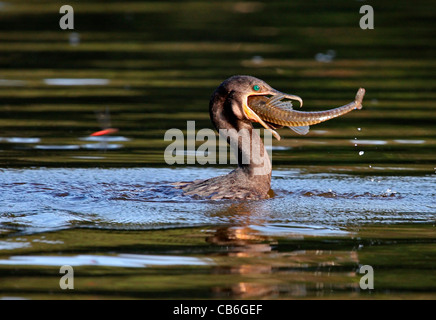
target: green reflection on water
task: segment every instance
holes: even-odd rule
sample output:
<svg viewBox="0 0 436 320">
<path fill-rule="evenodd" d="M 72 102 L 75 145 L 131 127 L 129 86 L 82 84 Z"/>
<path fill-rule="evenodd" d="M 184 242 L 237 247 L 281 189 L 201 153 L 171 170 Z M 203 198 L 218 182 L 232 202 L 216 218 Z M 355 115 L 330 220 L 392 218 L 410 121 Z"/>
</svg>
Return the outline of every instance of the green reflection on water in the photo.
<svg viewBox="0 0 436 320">
<path fill-rule="evenodd" d="M 33 235 L 11 237 L 6 240 L 10 243 L 29 244 L 20 248 L 3 251 L 0 262 L 14 255 L 62 256 L 89 255 L 116 257 L 120 254 L 127 254 L 195 257 L 208 260 L 209 266 L 147 266 L 140 268 L 124 268 L 93 265 L 75 267 L 75 289 L 67 292 L 59 289 L 59 270 L 55 267 L 37 267 L 30 265 L 12 269 L 6 266 L 0 266 L 2 281 L 0 292 L 3 296 L 19 296 L 37 298 L 45 298 L 49 292 L 57 298 L 168 298 L 309 298 L 313 297 L 348 298 L 435 298 L 436 280 L 434 276 L 435 242 L 434 226 L 426 224 L 405 225 L 392 226 L 371 226 L 348 230 L 352 236 L 305 236 L 291 233 L 284 237 L 265 236 L 248 227 L 212 227 L 143 231 L 124 231 L 80 229 Z M 358 271 L 361 265 L 371 265 L 374 269 L 375 289 L 370 292 L 358 288 L 361 275 Z"/>
</svg>

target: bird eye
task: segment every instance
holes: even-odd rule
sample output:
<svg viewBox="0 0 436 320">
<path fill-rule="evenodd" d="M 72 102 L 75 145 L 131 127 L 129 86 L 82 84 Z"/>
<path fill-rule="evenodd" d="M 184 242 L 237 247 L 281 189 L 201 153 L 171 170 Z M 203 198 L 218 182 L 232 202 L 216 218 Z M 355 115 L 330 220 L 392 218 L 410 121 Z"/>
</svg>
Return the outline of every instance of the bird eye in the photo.
<svg viewBox="0 0 436 320">
<path fill-rule="evenodd" d="M 253 88 L 254 91 L 259 91 L 260 90 L 260 86 L 256 85 L 254 85 Z"/>
</svg>

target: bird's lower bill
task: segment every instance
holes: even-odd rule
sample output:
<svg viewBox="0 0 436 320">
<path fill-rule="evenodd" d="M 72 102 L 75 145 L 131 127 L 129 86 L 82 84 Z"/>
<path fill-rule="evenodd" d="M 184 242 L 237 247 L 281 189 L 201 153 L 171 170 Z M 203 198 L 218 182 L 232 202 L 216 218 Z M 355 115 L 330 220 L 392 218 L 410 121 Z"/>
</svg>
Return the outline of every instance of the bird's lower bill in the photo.
<svg viewBox="0 0 436 320">
<path fill-rule="evenodd" d="M 248 100 L 243 106 L 243 110 L 246 117 L 251 121 L 260 123 L 265 129 L 270 130 L 276 139 L 279 140 L 281 139 L 279 134 L 269 125 L 262 120 L 260 116 L 255 113 L 248 105 Z M 256 99 L 263 99 L 261 98 L 267 99 L 266 97 L 262 96 L 255 96 Z"/>
<path fill-rule="evenodd" d="M 257 122 L 262 123 L 262 120 L 259 115 L 255 112 L 251 106 L 254 106 L 260 103 L 265 105 L 269 100 L 269 98 L 276 96 L 274 95 L 269 96 L 265 95 L 249 95 L 246 100 L 246 101 L 243 106 L 243 110 L 246 117 L 248 119 L 254 122 Z"/>
<path fill-rule="evenodd" d="M 254 122 L 260 122 L 257 120 L 261 118 L 247 105 L 249 104 L 244 104 L 243 106 L 243 110 L 245 115 L 247 118 L 248 119 Z"/>
</svg>

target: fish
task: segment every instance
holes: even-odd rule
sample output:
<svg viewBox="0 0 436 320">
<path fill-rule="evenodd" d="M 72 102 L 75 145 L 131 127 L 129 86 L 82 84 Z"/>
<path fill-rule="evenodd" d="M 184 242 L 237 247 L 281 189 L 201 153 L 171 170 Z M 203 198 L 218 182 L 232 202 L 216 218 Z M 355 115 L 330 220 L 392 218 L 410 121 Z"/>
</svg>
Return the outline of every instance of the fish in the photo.
<svg viewBox="0 0 436 320">
<path fill-rule="evenodd" d="M 274 130 L 286 126 L 298 134 L 303 135 L 307 134 L 309 131 L 309 126 L 317 124 L 346 114 L 353 110 L 362 108 L 362 103 L 365 92 L 365 88 L 359 88 L 356 94 L 354 101 L 343 106 L 323 111 L 318 111 L 308 112 L 293 110 L 291 101 L 287 100 L 284 100 L 285 96 L 280 94 L 270 97 L 258 95 L 250 96 L 248 97 L 247 104 L 252 111 L 260 118 L 260 123 L 267 129 L 271 130 L 276 138 L 280 136 Z"/>
</svg>

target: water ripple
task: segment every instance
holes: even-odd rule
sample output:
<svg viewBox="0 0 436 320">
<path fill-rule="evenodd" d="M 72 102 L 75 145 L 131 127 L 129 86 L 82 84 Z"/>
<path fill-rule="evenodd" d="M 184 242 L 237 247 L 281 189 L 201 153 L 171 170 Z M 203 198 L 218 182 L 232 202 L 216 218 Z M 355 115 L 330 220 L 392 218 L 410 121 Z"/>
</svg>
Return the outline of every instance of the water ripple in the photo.
<svg viewBox="0 0 436 320">
<path fill-rule="evenodd" d="M 385 176 L 362 177 L 340 174 L 304 174 L 298 171 L 280 171 L 280 175 L 273 177 L 272 186 L 277 196 L 271 199 L 260 201 L 221 201 L 199 200 L 183 196 L 181 191 L 172 187 L 171 182 L 191 180 L 195 178 L 207 178 L 227 172 L 227 170 L 188 168 L 173 169 L 155 168 L 116 169 L 43 169 L 3 170 L 0 185 L 2 200 L 0 228 L 15 230 L 28 233 L 80 227 L 123 229 L 149 229 L 175 227 L 241 223 L 268 226 L 272 233 L 281 223 L 319 226 L 336 231 L 344 225 L 358 225 L 364 223 L 391 223 L 403 221 L 433 221 L 435 217 L 434 188 L 434 178 L 430 176 L 403 177 Z"/>
<path fill-rule="evenodd" d="M 24 265 L 53 266 L 59 267 L 63 265 L 74 266 L 94 266 L 117 267 L 142 268 L 150 266 L 203 266 L 212 264 L 212 260 L 205 258 L 202 259 L 193 257 L 179 256 L 148 255 L 132 254 L 120 254 L 115 256 L 88 255 L 66 256 L 12 256 L 7 259 L 0 260 L 0 265 Z"/>
</svg>

